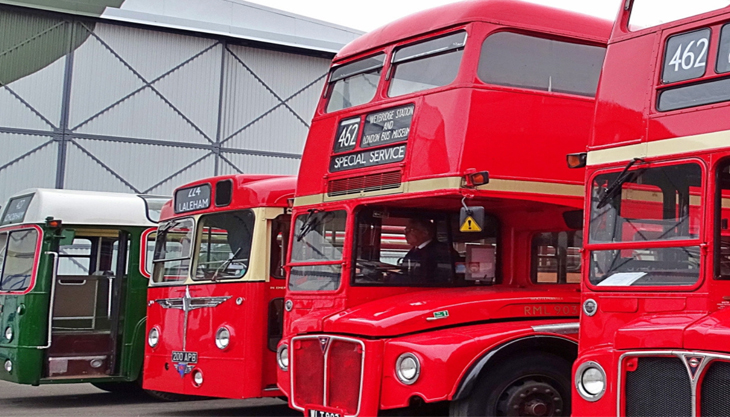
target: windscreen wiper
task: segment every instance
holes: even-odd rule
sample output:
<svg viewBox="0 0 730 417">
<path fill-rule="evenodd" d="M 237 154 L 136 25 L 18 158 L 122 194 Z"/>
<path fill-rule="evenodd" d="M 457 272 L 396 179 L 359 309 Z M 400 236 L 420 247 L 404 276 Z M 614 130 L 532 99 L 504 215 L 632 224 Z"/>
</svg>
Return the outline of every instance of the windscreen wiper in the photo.
<svg viewBox="0 0 730 417">
<path fill-rule="evenodd" d="M 296 237 L 297 241 L 300 241 L 320 223 L 321 219 L 318 218 L 314 215 L 322 211 L 318 209 L 310 209 L 306 218 L 302 226 L 300 227 L 299 232 Z"/>
<path fill-rule="evenodd" d="M 172 220 L 159 227 L 159 232 L 162 233 L 166 232 L 167 231 L 173 227 L 178 225 L 181 222 L 178 220 Z"/>
<path fill-rule="evenodd" d="M 634 158 L 627 164 L 623 170 L 613 182 L 605 188 L 600 198 L 596 207 L 598 209 L 603 208 L 610 200 L 614 198 L 621 189 L 622 185 L 631 179 L 633 179 L 639 171 L 629 171 L 630 168 L 639 161 L 644 162 L 644 160 L 640 158 Z"/>
<path fill-rule="evenodd" d="M 242 251 L 243 247 L 239 247 L 232 256 L 221 264 L 216 270 L 213 275 L 211 279 L 211 281 L 216 281 L 218 274 L 223 270 L 227 269 L 229 265 L 233 262 L 237 255 Z"/>
</svg>

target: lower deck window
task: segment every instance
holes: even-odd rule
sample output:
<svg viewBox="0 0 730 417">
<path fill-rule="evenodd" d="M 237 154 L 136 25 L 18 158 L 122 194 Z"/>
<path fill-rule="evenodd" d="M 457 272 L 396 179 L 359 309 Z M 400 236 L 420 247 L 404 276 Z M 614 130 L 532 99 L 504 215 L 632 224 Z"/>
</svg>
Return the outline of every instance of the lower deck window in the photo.
<svg viewBox="0 0 730 417">
<path fill-rule="evenodd" d="M 458 228 L 459 212 L 429 212 L 391 211 L 387 209 L 367 209 L 358 214 L 353 283 L 357 285 L 392 286 L 450 286 L 483 283 L 490 284 L 496 279 L 497 220 L 489 217 L 481 233 L 461 233 Z"/>
<path fill-rule="evenodd" d="M 540 233 L 533 238 L 532 245 L 532 282 L 537 283 L 580 283 L 581 274 L 581 257 L 580 250 L 582 246 L 582 231 L 563 231 L 561 232 L 554 232 Z"/>
</svg>

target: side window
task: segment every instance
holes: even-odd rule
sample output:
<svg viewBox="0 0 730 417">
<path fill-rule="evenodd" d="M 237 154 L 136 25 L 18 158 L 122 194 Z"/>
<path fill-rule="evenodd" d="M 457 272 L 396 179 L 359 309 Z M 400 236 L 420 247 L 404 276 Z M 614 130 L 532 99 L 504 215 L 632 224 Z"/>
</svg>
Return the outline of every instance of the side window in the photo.
<svg viewBox="0 0 730 417">
<path fill-rule="evenodd" d="M 488 37 L 483 43 L 479 63 L 478 76 L 484 83 L 593 97 L 596 92 L 599 77 L 605 54 L 605 48 L 546 39 L 507 32 L 498 32 Z"/>
<path fill-rule="evenodd" d="M 716 251 L 715 276 L 719 279 L 730 279 L 730 174 L 730 161 L 726 161 L 718 170 L 717 177 L 717 184 L 715 210 L 716 210 L 715 221 Z"/>
<path fill-rule="evenodd" d="M 145 253 L 144 262 L 144 268 L 146 273 L 151 276 L 154 266 L 153 260 L 154 258 L 154 252 L 157 232 L 155 231 L 148 234 L 146 240 L 140 243 L 143 245 Z"/>
<path fill-rule="evenodd" d="M 7 245 L 7 240 L 8 236 L 7 233 L 0 233 L 0 276 L 2 275 L 3 267 L 4 267 Z"/>
<path fill-rule="evenodd" d="M 79 275 L 89 275 L 92 268 L 92 242 L 91 238 L 76 237 L 70 242 L 62 242 L 59 246 L 59 252 L 58 275 L 68 276 Z"/>
<path fill-rule="evenodd" d="M 581 279 L 581 257 L 580 252 L 583 242 L 582 231 L 547 232 L 534 235 L 532 242 L 532 271 L 531 278 L 533 283 L 541 284 L 550 283 L 560 284 L 569 283 L 579 283 Z"/>
<path fill-rule="evenodd" d="M 291 215 L 280 215 L 273 220 L 271 230 L 270 269 L 270 275 L 275 278 L 282 279 L 286 278 L 284 267 L 286 260 L 286 256 L 289 238 L 289 232 L 291 224 Z"/>
<path fill-rule="evenodd" d="M 268 314 L 268 349 L 272 351 L 277 351 L 277 346 L 283 335 L 283 314 L 284 298 L 276 298 L 269 303 Z"/>
<path fill-rule="evenodd" d="M 29 287 L 34 268 L 35 253 L 37 244 L 38 232 L 34 229 L 30 230 L 22 230 L 10 232 L 4 245 L 6 254 L 2 274 L 0 278 L 0 290 L 5 291 L 23 291 Z"/>
<path fill-rule="evenodd" d="M 448 85 L 454 81 L 459 69 L 466 40 L 466 32 L 462 31 L 401 48 L 395 51 L 393 58 L 393 74 L 388 93 L 389 97 L 394 97 L 428 89 Z"/>
</svg>

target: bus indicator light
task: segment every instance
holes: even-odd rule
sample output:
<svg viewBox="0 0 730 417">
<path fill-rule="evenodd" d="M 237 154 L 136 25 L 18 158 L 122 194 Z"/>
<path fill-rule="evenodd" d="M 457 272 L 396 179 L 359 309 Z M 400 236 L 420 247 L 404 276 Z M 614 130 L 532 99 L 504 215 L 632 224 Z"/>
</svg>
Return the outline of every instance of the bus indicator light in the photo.
<svg viewBox="0 0 730 417">
<path fill-rule="evenodd" d="M 57 229 L 61 227 L 63 222 L 59 219 L 54 219 L 54 218 L 50 216 L 46 218 L 46 226 L 50 228 L 54 228 Z"/>
<path fill-rule="evenodd" d="M 587 153 L 583 152 L 583 153 L 568 154 L 566 158 L 567 162 L 568 168 L 573 169 L 582 168 L 586 166 L 587 162 Z"/>
</svg>

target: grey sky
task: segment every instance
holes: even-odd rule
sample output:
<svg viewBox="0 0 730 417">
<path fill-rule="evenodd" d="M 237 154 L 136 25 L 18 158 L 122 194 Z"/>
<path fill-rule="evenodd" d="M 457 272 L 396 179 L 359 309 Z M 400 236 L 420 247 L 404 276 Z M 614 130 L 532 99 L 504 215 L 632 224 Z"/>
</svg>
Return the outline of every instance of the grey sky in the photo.
<svg viewBox="0 0 730 417">
<path fill-rule="evenodd" d="M 418 11 L 454 2 L 454 0 L 402 0 L 398 1 L 388 0 L 347 1 L 339 0 L 247 0 L 247 1 L 341 25 L 365 31 L 369 31 L 396 19 Z M 525 0 L 527 1 L 579 12 L 596 16 L 610 20 L 614 19 L 624 0 Z"/>
</svg>

